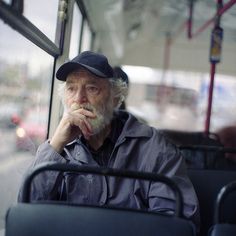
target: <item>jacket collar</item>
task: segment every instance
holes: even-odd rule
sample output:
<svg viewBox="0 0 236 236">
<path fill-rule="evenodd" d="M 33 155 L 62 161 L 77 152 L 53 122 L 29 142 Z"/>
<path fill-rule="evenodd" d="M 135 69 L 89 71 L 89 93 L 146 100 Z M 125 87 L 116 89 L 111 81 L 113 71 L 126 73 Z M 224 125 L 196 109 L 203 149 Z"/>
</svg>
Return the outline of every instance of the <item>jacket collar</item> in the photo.
<svg viewBox="0 0 236 236">
<path fill-rule="evenodd" d="M 121 119 L 125 121 L 124 123 L 124 127 L 120 136 L 119 139 L 121 138 L 132 137 L 138 138 L 139 137 L 151 137 L 153 132 L 153 129 L 145 124 L 140 122 L 134 115 L 125 111 L 116 111 L 113 115 L 119 118 L 117 119 Z"/>
<path fill-rule="evenodd" d="M 85 163 L 91 165 L 98 165 L 96 161 L 92 158 L 92 155 L 86 146 L 79 138 L 76 139 L 66 145 L 65 149 L 67 150 L 66 153 L 70 155 L 69 158 L 71 162 L 75 162 L 77 163 L 78 161 L 82 163 Z"/>
</svg>

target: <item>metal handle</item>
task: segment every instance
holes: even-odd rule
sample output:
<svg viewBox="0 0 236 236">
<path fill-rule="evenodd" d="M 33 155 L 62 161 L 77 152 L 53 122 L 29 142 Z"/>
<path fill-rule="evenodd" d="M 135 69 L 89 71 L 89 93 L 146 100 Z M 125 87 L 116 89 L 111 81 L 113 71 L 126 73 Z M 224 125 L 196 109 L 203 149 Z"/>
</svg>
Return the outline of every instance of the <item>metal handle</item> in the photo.
<svg viewBox="0 0 236 236">
<path fill-rule="evenodd" d="M 101 167 L 81 166 L 73 164 L 64 164 L 49 162 L 37 166 L 26 176 L 22 188 L 22 202 L 26 203 L 30 203 L 30 188 L 33 178 L 41 172 L 46 171 L 59 171 L 63 172 L 86 173 L 91 173 L 106 176 L 111 176 L 127 178 L 138 179 L 153 181 L 158 182 L 162 182 L 169 186 L 173 192 L 175 196 L 176 203 L 174 216 L 179 217 L 183 216 L 183 197 L 179 188 L 175 182 L 169 178 L 163 175 L 152 173 L 132 171 L 116 169 Z"/>
</svg>

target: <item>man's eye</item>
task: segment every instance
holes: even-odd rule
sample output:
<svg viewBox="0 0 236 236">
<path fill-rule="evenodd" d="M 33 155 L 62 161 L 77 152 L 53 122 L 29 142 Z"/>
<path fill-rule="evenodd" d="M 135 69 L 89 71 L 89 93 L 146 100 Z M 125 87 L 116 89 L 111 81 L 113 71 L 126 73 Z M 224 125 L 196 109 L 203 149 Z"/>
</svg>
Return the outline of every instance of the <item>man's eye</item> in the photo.
<svg viewBox="0 0 236 236">
<path fill-rule="evenodd" d="M 87 88 L 86 88 L 89 93 L 95 94 L 99 92 L 99 88 L 95 86 L 87 86 Z"/>
<path fill-rule="evenodd" d="M 68 87 L 67 86 L 67 91 L 72 92 L 74 91 L 74 87 L 70 87 L 72 86 Z"/>
</svg>

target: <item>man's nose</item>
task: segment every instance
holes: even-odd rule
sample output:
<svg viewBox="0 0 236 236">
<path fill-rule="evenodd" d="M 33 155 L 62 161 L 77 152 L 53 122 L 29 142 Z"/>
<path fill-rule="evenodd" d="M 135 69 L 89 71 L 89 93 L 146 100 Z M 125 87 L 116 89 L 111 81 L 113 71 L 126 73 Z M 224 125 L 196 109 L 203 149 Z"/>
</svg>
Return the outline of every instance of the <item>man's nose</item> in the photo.
<svg viewBox="0 0 236 236">
<path fill-rule="evenodd" d="M 87 98 L 85 89 L 81 88 L 79 89 L 78 89 L 75 95 L 75 98 L 76 102 L 81 103 L 87 102 Z"/>
</svg>

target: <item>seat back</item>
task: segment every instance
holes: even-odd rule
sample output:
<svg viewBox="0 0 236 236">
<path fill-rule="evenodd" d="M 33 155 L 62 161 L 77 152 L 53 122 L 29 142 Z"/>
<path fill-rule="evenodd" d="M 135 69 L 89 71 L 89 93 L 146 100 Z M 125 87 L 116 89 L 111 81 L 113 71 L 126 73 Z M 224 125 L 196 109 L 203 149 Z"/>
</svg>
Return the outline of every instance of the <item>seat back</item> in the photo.
<svg viewBox="0 0 236 236">
<path fill-rule="evenodd" d="M 188 168 L 199 169 L 206 169 L 215 167 L 216 163 L 219 159 L 224 159 L 224 154 L 216 148 L 219 147 L 223 147 L 220 141 L 216 135 L 212 133 L 207 134 L 204 132 L 189 132 L 170 130 L 162 130 L 163 134 L 173 143 L 178 146 L 186 162 Z M 217 147 L 214 149 L 210 148 L 212 147 Z"/>
<path fill-rule="evenodd" d="M 172 130 L 168 130 L 165 129 L 161 130 L 165 136 L 171 140 L 174 143 L 179 146 L 180 145 L 212 145 L 210 146 L 214 145 L 221 144 L 219 138 L 216 134 L 212 133 L 207 133 L 199 131 L 199 132 L 182 131 Z"/>
<path fill-rule="evenodd" d="M 189 169 L 188 174 L 192 182 L 198 197 L 200 207 L 201 225 L 201 235 L 207 235 L 209 228 L 213 225 L 214 221 L 214 212 L 216 199 L 219 192 L 221 188 L 232 181 L 236 180 L 236 171 L 212 170 L 199 170 Z M 236 223 L 236 213 L 235 198 L 236 200 L 234 193 L 225 204 L 224 202 L 224 209 L 222 215 L 225 222 Z"/>
<path fill-rule="evenodd" d="M 187 167 L 193 169 L 208 169 L 231 170 L 236 170 L 236 163 L 225 156 L 229 155 L 235 155 L 236 151 L 236 148 L 232 147 L 224 147 L 219 138 L 217 134 L 211 133 L 208 134 L 204 132 L 189 132 L 170 130 L 161 130 L 166 137 L 179 148 L 185 160 Z"/>
<path fill-rule="evenodd" d="M 231 236 L 235 236 L 236 234 L 236 222 L 231 222 L 233 221 L 228 222 L 223 218 L 224 212 L 224 203 L 231 200 L 231 204 L 233 204 L 232 200 L 233 199 L 228 197 L 232 197 L 232 193 L 235 192 L 236 188 L 236 181 L 233 181 L 222 188 L 218 194 L 215 209 L 214 221 L 214 225 L 210 230 L 209 235 L 214 236 L 226 236 L 224 235 Z M 236 209 L 230 209 L 227 213 L 231 215 L 235 216 L 235 212 L 233 211 Z M 236 200 L 235 193 L 234 195 L 234 201 Z"/>
<path fill-rule="evenodd" d="M 93 207 L 46 204 L 28 204 L 20 203 L 10 208 L 6 218 L 6 236 L 73 236 L 77 235 L 82 236 L 129 236 L 133 235 L 138 236 L 167 236 L 171 235 L 192 236 L 196 235 L 194 225 L 181 218 L 166 216 L 152 213 L 136 211 Z"/>
<path fill-rule="evenodd" d="M 75 236 L 73 235 L 88 236 L 96 235 L 125 236 L 135 235 L 142 236 L 151 235 L 167 236 L 172 235 L 195 236 L 196 232 L 195 226 L 192 222 L 182 218 L 183 206 L 183 201 L 181 193 L 177 185 L 170 179 L 162 175 L 129 171 L 125 171 L 103 168 L 98 168 L 68 164 L 66 165 L 49 163 L 37 167 L 30 175 L 26 177 L 23 187 L 22 194 L 23 203 L 19 203 L 9 209 L 6 218 L 6 236 L 50 236 Z M 68 205 L 50 202 L 51 203 L 35 203 L 33 204 L 29 202 L 30 191 L 30 184 L 33 178 L 39 173 L 46 170 L 66 171 L 80 173 L 90 173 L 102 175 L 106 175 L 141 179 L 162 182 L 168 185 L 174 191 L 176 202 L 175 215 L 164 215 L 159 213 L 155 213 L 126 209 L 121 209 L 104 207 Z"/>
<path fill-rule="evenodd" d="M 235 236 L 236 234 L 236 225 L 232 224 L 217 224 L 216 226 L 215 224 L 211 230 L 210 229 L 209 236 Z"/>
</svg>

